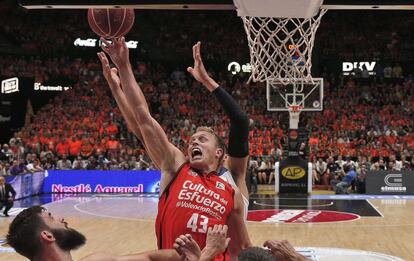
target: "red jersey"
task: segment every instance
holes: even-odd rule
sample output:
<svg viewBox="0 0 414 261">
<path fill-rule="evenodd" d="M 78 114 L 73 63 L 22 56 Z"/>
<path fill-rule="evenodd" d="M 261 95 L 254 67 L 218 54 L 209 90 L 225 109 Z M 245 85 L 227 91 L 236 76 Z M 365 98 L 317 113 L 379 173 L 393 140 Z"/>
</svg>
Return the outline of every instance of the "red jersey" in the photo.
<svg viewBox="0 0 414 261">
<path fill-rule="evenodd" d="M 194 239 L 202 250 L 205 246 L 208 227 L 212 227 L 216 224 L 225 224 L 234 204 L 234 190 L 229 184 L 225 182 L 217 175 L 201 175 L 191 169 L 187 162 L 180 169 L 174 180 L 173 180 L 160 197 L 158 205 L 158 212 L 156 220 L 156 230 L 158 249 L 172 249 L 176 238 L 184 234 L 191 234 Z M 215 257 L 215 261 L 229 259 L 224 253 Z"/>
</svg>

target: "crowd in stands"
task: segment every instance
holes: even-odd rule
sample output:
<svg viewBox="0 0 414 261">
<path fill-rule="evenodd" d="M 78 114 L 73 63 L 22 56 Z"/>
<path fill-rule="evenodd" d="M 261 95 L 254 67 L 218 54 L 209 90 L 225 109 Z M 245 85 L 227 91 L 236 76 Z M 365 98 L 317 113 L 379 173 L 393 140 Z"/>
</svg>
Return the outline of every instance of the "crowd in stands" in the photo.
<svg viewBox="0 0 414 261">
<path fill-rule="evenodd" d="M 0 30 L 4 33 L 0 40 L 1 45 L 13 45 L 39 54 L 26 56 L 3 55 L 0 60 L 0 76 L 9 77 L 18 75 L 34 77 L 36 82 L 46 82 L 55 78 L 71 79 L 74 83 L 71 89 L 56 96 L 48 105 L 37 111 L 30 124 L 21 129 L 9 142 L 2 145 L 0 156 L 0 174 L 12 175 L 45 169 L 134 169 L 139 170 L 156 168 L 145 154 L 142 144 L 129 132 L 102 76 L 97 57 L 83 58 L 70 57 L 63 52 L 81 32 L 88 36 L 93 36 L 86 24 L 81 25 L 77 22 L 83 14 L 74 11 L 30 13 L 0 5 Z M 414 40 L 405 29 L 410 20 L 390 30 L 392 15 L 385 15 L 380 23 L 361 23 L 357 28 L 351 23 L 332 22 L 340 16 L 328 13 L 318 32 L 316 53 L 323 59 L 342 60 L 360 58 L 373 58 L 383 62 L 377 69 L 377 76 L 366 81 L 342 76 L 321 68 L 324 79 L 324 112 L 301 113 L 300 127 L 310 132 L 305 157 L 315 165 L 315 182 L 322 182 L 329 168 L 324 166 L 336 161 L 342 167 L 347 160 L 360 174 L 362 165 L 366 169 L 414 169 L 414 91 L 412 75 L 397 62 L 406 59 L 402 54 L 413 52 Z M 220 136 L 228 137 L 228 122 L 216 100 L 183 70 L 188 64 L 183 64 L 175 69 L 158 62 L 141 61 L 137 62 L 133 62 L 134 73 L 148 100 L 151 112 L 167 133 L 172 143 L 184 150 L 189 138 L 198 126 L 213 126 Z M 224 13 L 206 14 L 202 12 L 180 13 L 180 19 L 176 19 L 178 12 L 162 11 L 165 16 L 151 16 L 148 10 L 137 15 L 137 21 L 142 22 L 142 31 L 132 32 L 130 37 L 138 37 L 142 43 L 140 55 L 155 50 L 167 57 L 168 52 L 174 52 L 173 56 L 191 57 L 191 44 L 200 39 L 204 40 L 202 49 L 205 60 L 210 62 L 226 60 L 241 59 L 248 54 L 245 35 L 239 19 Z M 284 154 L 287 138 L 286 132 L 289 121 L 287 113 L 268 112 L 266 108 L 266 87 L 260 83 L 248 83 L 244 77 L 234 77 L 220 68 L 211 68 L 211 73 L 235 98 L 251 118 L 250 141 L 251 169 L 261 183 L 271 183 L 273 179 L 271 168 Z M 51 18 L 65 22 L 49 24 Z M 371 30 L 369 40 L 364 36 Z M 360 42 L 369 47 L 361 48 Z M 181 19 L 192 21 L 186 24 Z M 36 31 L 31 27 L 37 23 Z M 370 16 L 369 21 L 376 18 Z"/>
</svg>

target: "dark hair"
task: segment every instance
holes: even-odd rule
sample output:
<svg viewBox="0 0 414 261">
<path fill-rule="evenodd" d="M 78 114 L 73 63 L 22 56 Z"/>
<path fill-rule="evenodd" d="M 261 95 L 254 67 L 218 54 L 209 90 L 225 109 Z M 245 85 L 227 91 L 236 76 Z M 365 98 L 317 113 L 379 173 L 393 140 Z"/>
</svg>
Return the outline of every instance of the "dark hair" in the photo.
<svg viewBox="0 0 414 261">
<path fill-rule="evenodd" d="M 272 252 L 263 248 L 259 247 L 250 247 L 241 251 L 238 256 L 238 260 L 241 261 L 275 261 L 276 257 L 272 254 Z"/>
<path fill-rule="evenodd" d="M 343 167 L 344 172 L 346 173 L 350 171 L 351 167 L 351 166 L 347 164 L 346 163 Z"/>
<path fill-rule="evenodd" d="M 15 249 L 17 253 L 21 254 L 29 259 L 33 259 L 38 255 L 41 248 L 40 242 L 38 237 L 39 235 L 39 231 L 47 226 L 42 219 L 40 215 L 45 209 L 40 206 L 34 206 L 20 212 L 9 226 L 9 230 L 7 236 L 7 243 Z"/>
</svg>

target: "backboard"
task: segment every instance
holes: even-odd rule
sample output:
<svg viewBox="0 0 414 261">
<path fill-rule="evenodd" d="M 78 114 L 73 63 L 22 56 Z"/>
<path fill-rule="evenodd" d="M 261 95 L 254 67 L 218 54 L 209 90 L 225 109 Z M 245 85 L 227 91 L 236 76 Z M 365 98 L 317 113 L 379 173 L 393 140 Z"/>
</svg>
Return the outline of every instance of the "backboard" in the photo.
<svg viewBox="0 0 414 261">
<path fill-rule="evenodd" d="M 267 81 L 267 90 L 266 94 L 267 98 L 267 107 L 268 111 L 289 111 L 289 106 L 296 105 L 302 106 L 301 111 L 323 111 L 323 78 L 313 78 L 313 83 L 306 83 L 301 81 L 301 79 L 297 79 L 294 83 L 286 84 L 276 81 Z"/>
</svg>

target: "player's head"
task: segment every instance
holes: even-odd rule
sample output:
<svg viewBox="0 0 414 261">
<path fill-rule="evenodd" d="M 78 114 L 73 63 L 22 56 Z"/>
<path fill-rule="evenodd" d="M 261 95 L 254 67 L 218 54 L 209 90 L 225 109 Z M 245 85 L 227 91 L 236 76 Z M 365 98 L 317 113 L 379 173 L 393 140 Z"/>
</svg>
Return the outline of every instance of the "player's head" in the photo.
<svg viewBox="0 0 414 261">
<path fill-rule="evenodd" d="M 2 176 L 0 176 L 0 185 L 4 185 L 5 183 L 5 178 Z"/>
<path fill-rule="evenodd" d="M 207 127 L 199 127 L 193 135 L 191 136 L 188 148 L 188 153 L 191 167 L 200 170 L 208 170 L 212 168 L 216 169 L 221 165 L 223 158 L 225 154 L 225 146 L 224 142 L 211 128 Z"/>
<path fill-rule="evenodd" d="M 275 257 L 270 250 L 267 250 L 263 248 L 259 247 L 249 247 L 240 252 L 238 256 L 238 260 L 241 261 L 275 261 Z"/>
<path fill-rule="evenodd" d="M 7 236 L 7 242 L 20 254 L 31 260 L 38 259 L 42 255 L 47 254 L 47 252 L 54 248 L 60 249 L 62 251 L 68 251 L 76 249 L 82 246 L 86 242 L 86 238 L 82 234 L 68 226 L 64 219 L 55 219 L 52 214 L 42 207 L 38 206 L 34 206 L 20 212 L 9 226 L 9 230 Z"/>
</svg>

